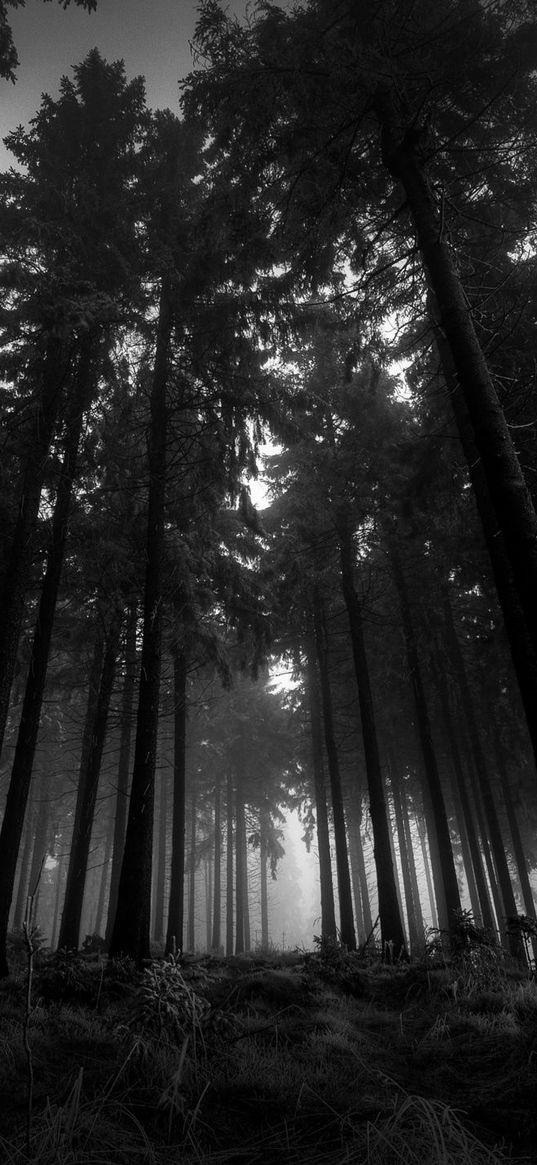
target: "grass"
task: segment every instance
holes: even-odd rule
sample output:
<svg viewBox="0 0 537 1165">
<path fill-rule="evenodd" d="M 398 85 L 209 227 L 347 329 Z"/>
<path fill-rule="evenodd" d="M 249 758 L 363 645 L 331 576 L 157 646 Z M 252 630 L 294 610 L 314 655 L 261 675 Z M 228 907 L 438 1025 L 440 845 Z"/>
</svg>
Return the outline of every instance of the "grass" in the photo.
<svg viewBox="0 0 537 1165">
<path fill-rule="evenodd" d="M 142 977 L 129 966 L 111 967 L 81 959 L 39 957 L 34 968 L 34 1004 L 28 1031 L 34 1065 L 34 1091 L 30 1150 L 24 1099 L 27 1087 L 24 1041 L 24 967 L 0 986 L 0 1107 L 4 1115 L 0 1140 L 0 1160 L 10 1165 L 112 1165 L 219 1165 L 260 1162 L 264 1165 L 489 1165 L 511 1162 L 537 1165 L 537 986 L 486 954 L 481 967 L 474 961 L 390 967 L 335 951 L 280 957 L 274 952 L 244 961 L 217 959 L 155 961 Z"/>
</svg>

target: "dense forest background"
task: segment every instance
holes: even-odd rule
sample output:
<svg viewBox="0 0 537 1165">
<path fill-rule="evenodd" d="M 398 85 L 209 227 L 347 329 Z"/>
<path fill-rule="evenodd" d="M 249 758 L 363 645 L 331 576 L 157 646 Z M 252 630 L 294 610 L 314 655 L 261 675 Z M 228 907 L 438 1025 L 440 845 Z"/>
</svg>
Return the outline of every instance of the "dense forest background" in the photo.
<svg viewBox="0 0 537 1165">
<path fill-rule="evenodd" d="M 44 96 L 33 120 L 6 138 L 14 165 L 0 176 L 1 389 L 0 714 L 3 814 L 0 838 L 0 976 L 9 974 L 8 935 L 33 916 L 53 949 L 100 948 L 142 964 L 154 950 L 240 952 L 288 941 L 339 940 L 349 950 L 372 943 L 389 960 L 420 955 L 430 926 L 448 939 L 472 922 L 522 962 L 536 954 L 526 940 L 537 932 L 532 880 L 537 863 L 537 521 L 535 217 L 537 19 L 526 0 L 381 0 L 376 4 L 310 0 L 289 12 L 262 1 L 242 23 L 213 0 L 200 7 L 192 72 L 182 86 L 181 111 L 150 111 L 142 82 L 95 49 L 62 80 L 58 98 Z M 322 916 L 315 921 L 284 850 L 283 822 L 293 811 L 316 858 Z M 7 30 L 1 42 L 3 76 L 16 74 L 16 52 Z M 280 874 L 279 915 L 269 909 Z"/>
</svg>

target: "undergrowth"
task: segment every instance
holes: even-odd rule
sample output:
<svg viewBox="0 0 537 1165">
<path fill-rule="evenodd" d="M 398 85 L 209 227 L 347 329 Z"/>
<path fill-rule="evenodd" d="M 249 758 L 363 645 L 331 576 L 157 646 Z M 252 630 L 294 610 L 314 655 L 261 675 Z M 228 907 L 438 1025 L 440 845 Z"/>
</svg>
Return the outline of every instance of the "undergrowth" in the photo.
<svg viewBox="0 0 537 1165">
<path fill-rule="evenodd" d="M 24 1050 L 24 966 L 0 986 L 0 1104 L 6 1116 L 0 1136 L 0 1159 L 8 1165 L 164 1165 L 262 1161 L 270 1165 L 345 1165 L 499 1165 L 504 1162 L 536 1163 L 537 987 L 490 944 L 470 939 L 446 956 L 444 947 L 432 944 L 418 963 L 386 965 L 370 951 L 352 953 L 337 944 L 317 944 L 316 950 L 282 958 L 273 952 L 247 960 L 212 958 L 186 961 L 178 957 L 154 960 L 141 975 L 129 962 L 107 963 L 92 941 L 90 956 L 39 953 L 34 970 L 31 1039 L 34 1083 L 30 1146 L 24 1101 L 26 1074 Z"/>
</svg>

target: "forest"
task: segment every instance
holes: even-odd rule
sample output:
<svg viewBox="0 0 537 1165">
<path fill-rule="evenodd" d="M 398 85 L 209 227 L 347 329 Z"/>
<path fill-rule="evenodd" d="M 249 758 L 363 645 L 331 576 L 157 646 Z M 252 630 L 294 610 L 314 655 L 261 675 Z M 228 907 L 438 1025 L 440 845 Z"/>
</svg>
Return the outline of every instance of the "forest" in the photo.
<svg viewBox="0 0 537 1165">
<path fill-rule="evenodd" d="M 290 8 L 259 0 L 239 19 L 218 0 L 201 0 L 188 75 L 176 111 L 147 108 L 144 81 L 94 48 L 6 141 L 13 164 L 0 175 L 0 1092 L 2 1161 L 20 1163 L 312 1162 L 318 1165 L 536 1162 L 537 1016 L 537 278 L 537 15 L 529 0 L 303 0 Z M 0 2 L 0 77 L 15 82 L 18 61 L 5 3 Z"/>
</svg>

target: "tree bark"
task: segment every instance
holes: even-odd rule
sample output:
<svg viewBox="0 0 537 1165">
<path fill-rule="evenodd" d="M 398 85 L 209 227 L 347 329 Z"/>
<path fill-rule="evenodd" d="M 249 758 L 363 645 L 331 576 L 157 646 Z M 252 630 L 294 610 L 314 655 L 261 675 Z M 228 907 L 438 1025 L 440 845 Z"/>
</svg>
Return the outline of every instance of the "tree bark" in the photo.
<svg viewBox="0 0 537 1165">
<path fill-rule="evenodd" d="M 161 767 L 159 775 L 158 820 L 157 826 L 158 830 L 157 839 L 154 884 L 154 902 L 152 912 L 152 929 L 154 942 L 159 945 L 163 943 L 165 931 L 165 921 L 164 917 L 165 905 L 165 887 L 167 863 L 168 784 L 168 775 L 166 767 Z"/>
<path fill-rule="evenodd" d="M 103 853 L 103 862 L 96 909 L 95 924 L 95 934 L 100 936 L 103 929 L 103 924 L 106 895 L 113 843 L 113 822 L 107 821 L 106 835 Z"/>
<path fill-rule="evenodd" d="M 392 760 L 390 765 L 392 793 L 400 855 L 401 867 L 406 906 L 410 951 L 411 955 L 416 956 L 422 942 L 422 936 L 419 932 L 410 870 L 410 864 L 403 815 L 403 810 L 399 788 L 399 778 Z"/>
<path fill-rule="evenodd" d="M 425 811 L 430 820 L 428 826 L 431 845 L 437 847 L 439 861 L 433 864 L 433 873 L 440 928 L 450 933 L 454 931 L 461 908 L 460 897 L 443 792 L 433 743 L 431 725 L 419 660 L 416 640 L 406 582 L 398 550 L 392 538 L 389 544 L 389 552 L 395 584 L 399 597 L 410 676 L 413 691 L 419 737 L 423 758 L 426 783 L 424 790 Z"/>
<path fill-rule="evenodd" d="M 151 415 L 149 441 L 149 482 L 146 573 L 145 580 L 142 652 L 133 776 L 116 915 L 110 946 L 110 957 L 128 955 L 140 966 L 150 955 L 150 925 L 154 794 L 160 691 L 166 484 L 167 418 L 166 394 L 169 370 L 169 352 L 172 328 L 172 283 L 169 277 L 162 277 L 156 347 L 151 393 Z"/>
<path fill-rule="evenodd" d="M 226 791 L 226 957 L 233 955 L 233 930 L 234 898 L 233 875 L 233 826 L 234 822 L 233 805 L 234 798 L 233 781 L 233 773 L 230 765 L 227 772 Z"/>
<path fill-rule="evenodd" d="M 187 667 L 185 655 L 177 649 L 174 653 L 174 774 L 170 890 L 166 944 L 166 953 L 183 950 L 185 849 L 186 754 L 187 694 Z"/>
<path fill-rule="evenodd" d="M 306 646 L 307 658 L 307 684 L 309 708 L 316 817 L 316 827 L 319 863 L 321 912 L 321 937 L 335 940 L 337 934 L 328 818 L 324 772 L 322 736 L 322 710 L 314 645 L 309 638 Z"/>
<path fill-rule="evenodd" d="M 130 759 L 136 675 L 136 647 L 137 605 L 134 601 L 128 608 L 125 636 L 125 673 L 121 707 L 120 744 L 118 767 L 111 871 L 106 933 L 106 945 L 109 949 L 116 914 L 118 890 L 124 843 L 128 808 Z"/>
<path fill-rule="evenodd" d="M 468 859 L 467 874 L 472 873 L 479 902 L 479 911 L 476 917 L 478 922 L 480 914 L 483 927 L 492 934 L 496 930 L 491 907 L 489 891 L 486 882 L 476 829 L 461 757 L 446 681 L 440 667 L 433 663 L 433 678 L 439 694 L 446 738 L 455 777 L 455 782 L 470 853 Z"/>
<path fill-rule="evenodd" d="M 436 327 L 437 345 L 460 440 L 468 465 L 468 470 L 489 556 L 498 599 L 502 613 L 513 664 L 525 713 L 528 730 L 537 763 L 537 655 L 533 647 L 519 597 L 503 534 L 499 526 L 491 500 L 481 459 L 475 445 L 472 427 L 464 399 L 454 368 L 450 350 L 441 328 Z M 435 319 L 437 312 L 434 297 L 430 297 L 430 312 Z"/>
<path fill-rule="evenodd" d="M 236 832 L 235 837 L 235 893 L 236 915 L 235 954 L 245 953 L 246 947 L 245 922 L 245 883 L 244 879 L 245 859 L 245 815 L 244 796 L 242 784 L 241 773 L 237 772 L 236 776 L 235 813 Z"/>
<path fill-rule="evenodd" d="M 373 928 L 369 890 L 367 879 L 361 830 L 362 814 L 362 805 L 360 799 L 358 805 L 358 812 L 354 811 L 351 818 L 349 833 L 350 839 L 354 835 L 354 841 L 352 847 L 356 861 L 364 929 L 364 942 L 371 935 Z"/>
<path fill-rule="evenodd" d="M 494 732 L 494 744 L 501 781 L 501 788 L 508 822 L 513 844 L 513 852 L 519 877 L 525 914 L 537 924 L 537 915 L 534 897 L 529 877 L 527 860 L 523 844 L 514 800 L 508 775 L 505 764 L 503 748 L 496 728 Z M 534 958 L 537 962 L 537 937 L 533 937 L 532 943 Z"/>
<path fill-rule="evenodd" d="M 68 369 L 68 362 L 63 353 L 61 340 L 50 339 L 43 359 L 42 388 L 37 400 L 35 415 L 35 426 L 28 438 L 25 467 L 23 472 L 17 519 L 0 592 L 0 755 L 2 750 L 27 589 L 32 561 L 33 541 L 50 448 L 56 427 L 63 385 Z"/>
<path fill-rule="evenodd" d="M 79 779 L 72 840 L 59 942 L 60 949 L 77 949 L 78 945 L 89 852 L 96 800 L 111 697 L 112 693 L 120 638 L 122 615 L 117 611 L 113 614 L 107 634 L 95 713 L 92 718 L 87 753 L 83 750 Z"/>
<path fill-rule="evenodd" d="M 26 809 L 26 822 L 24 832 L 24 842 L 20 861 L 19 878 L 11 926 L 14 931 L 21 930 L 25 914 L 25 908 L 34 841 L 35 825 L 35 810 L 32 802 L 28 802 Z"/>
<path fill-rule="evenodd" d="M 89 346 L 84 346 L 80 357 L 76 387 L 76 398 L 68 414 L 63 460 L 52 519 L 52 533 L 47 558 L 47 565 L 43 581 L 27 679 L 0 839 L 0 976 L 7 974 L 5 951 L 7 924 L 13 891 L 17 856 L 19 850 L 38 737 L 54 621 L 65 549 L 73 483 L 84 412 L 87 407 L 90 383 L 91 353 Z M 19 549 L 16 556 L 19 564 L 12 569 L 22 579 L 26 569 Z M 23 526 L 29 540 L 31 535 L 26 516 Z M 23 587 L 21 614 L 24 606 L 24 591 Z"/>
<path fill-rule="evenodd" d="M 407 852 L 412 887 L 414 907 L 420 940 L 421 945 L 423 946 L 425 930 L 420 893 L 417 875 L 413 840 L 409 816 L 408 801 L 406 794 L 405 782 L 403 777 L 399 784 L 399 792 L 402 808 L 404 829 L 406 838 Z"/>
<path fill-rule="evenodd" d="M 268 831 L 266 813 L 261 809 L 259 818 L 260 838 L 260 896 L 261 918 L 261 947 L 263 951 L 268 951 L 269 945 L 268 895 L 268 847 L 267 843 Z"/>
<path fill-rule="evenodd" d="M 462 652 L 455 627 L 449 594 L 446 588 L 444 592 L 444 615 L 449 647 L 453 660 L 460 692 L 461 700 L 476 771 L 502 899 L 502 913 L 504 918 L 516 915 L 517 909 L 503 840 L 486 761 L 477 723 L 474 705 Z M 521 937 L 517 932 L 509 935 L 509 948 L 512 955 L 521 961 L 526 961 L 525 953 Z"/>
<path fill-rule="evenodd" d="M 363 615 L 354 580 L 355 567 L 353 554 L 352 531 L 345 514 L 339 523 L 341 586 L 349 622 L 355 674 L 358 691 L 369 798 L 369 807 L 373 833 L 381 934 L 383 950 L 388 942 L 396 959 L 406 951 L 406 942 L 397 895 L 396 874 L 393 863 L 390 842 L 390 828 L 386 804 L 378 743 L 363 624 Z"/>
<path fill-rule="evenodd" d="M 519 598 L 535 653 L 537 647 L 537 516 L 489 370 L 475 330 L 470 307 L 459 277 L 453 255 L 443 234 L 440 209 L 436 205 L 419 151 L 415 128 L 401 127 L 392 96 L 380 88 L 376 97 L 376 110 L 381 128 L 381 144 L 383 161 L 389 171 L 404 189 L 429 285 L 436 299 L 441 327 L 445 335 L 473 429 L 475 445 L 480 455 L 489 493 L 504 540 Z"/>
<path fill-rule="evenodd" d="M 361 847 L 361 839 L 359 835 L 359 828 L 347 805 L 347 824 L 349 855 L 354 904 L 354 913 L 356 924 L 357 939 L 358 947 L 363 945 L 371 928 L 367 930 L 365 925 L 362 898 L 360 874 L 359 851 Z"/>
<path fill-rule="evenodd" d="M 221 876 L 222 854 L 221 785 L 220 771 L 217 769 L 214 794 L 214 870 L 213 893 L 213 922 L 210 948 L 218 954 L 221 946 Z"/>
<path fill-rule="evenodd" d="M 317 590 L 314 590 L 313 603 L 313 617 L 320 683 L 326 749 L 329 769 L 334 826 L 341 942 L 350 950 L 356 950 L 352 897 L 347 845 L 345 820 L 339 763 L 334 731 L 328 663 L 325 620 L 322 600 Z"/>
<path fill-rule="evenodd" d="M 439 920 L 436 907 L 435 897 L 431 873 L 431 865 L 428 854 L 426 841 L 427 833 L 425 822 L 418 818 L 417 823 L 418 832 L 423 863 L 431 916 L 432 927 L 438 929 L 439 927 Z"/>
<path fill-rule="evenodd" d="M 197 838 L 196 801 L 195 788 L 192 789 L 190 812 L 190 835 L 189 858 L 187 939 L 187 949 L 194 954 L 195 948 L 195 874 L 197 863 Z"/>
</svg>

